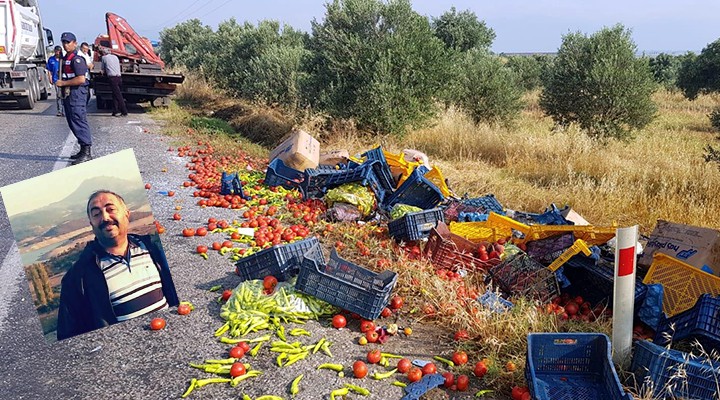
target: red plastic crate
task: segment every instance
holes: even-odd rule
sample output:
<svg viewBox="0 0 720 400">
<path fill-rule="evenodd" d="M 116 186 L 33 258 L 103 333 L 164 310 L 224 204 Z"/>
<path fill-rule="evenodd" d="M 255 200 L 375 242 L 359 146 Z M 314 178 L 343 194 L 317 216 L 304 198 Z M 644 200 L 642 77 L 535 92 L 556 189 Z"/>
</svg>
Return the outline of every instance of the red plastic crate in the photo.
<svg viewBox="0 0 720 400">
<path fill-rule="evenodd" d="M 443 269 L 455 270 L 459 269 L 472 270 L 487 270 L 501 261 L 500 259 L 491 259 L 483 261 L 476 257 L 474 255 L 478 245 L 457 235 L 451 233 L 446 224 L 442 222 L 438 222 L 437 228 L 432 229 L 427 243 L 424 250 L 425 257 L 428 258 L 437 269 Z"/>
</svg>

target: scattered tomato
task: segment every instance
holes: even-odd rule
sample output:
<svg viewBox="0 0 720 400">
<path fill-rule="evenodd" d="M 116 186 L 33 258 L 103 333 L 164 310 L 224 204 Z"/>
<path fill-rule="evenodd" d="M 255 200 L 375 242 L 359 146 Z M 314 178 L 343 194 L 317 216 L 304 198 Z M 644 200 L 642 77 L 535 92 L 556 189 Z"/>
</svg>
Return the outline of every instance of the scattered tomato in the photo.
<svg viewBox="0 0 720 400">
<path fill-rule="evenodd" d="M 338 314 L 333 317 L 332 322 L 333 328 L 334 326 L 337 330 L 338 329 L 345 327 L 347 322 L 345 317 L 342 315 Z"/>
<path fill-rule="evenodd" d="M 397 368 L 399 373 L 405 373 L 409 371 L 412 366 L 411 362 L 408 358 L 403 358 L 398 361 Z"/>
<path fill-rule="evenodd" d="M 473 372 L 476 377 L 481 378 L 487 373 L 488 369 L 486 365 L 483 361 L 481 361 L 477 363 L 476 364 Z"/>
<path fill-rule="evenodd" d="M 366 337 L 369 343 L 375 343 L 378 341 L 379 337 L 379 333 L 377 331 L 371 330 L 373 331 L 368 331 L 365 333 L 365 337 Z"/>
<path fill-rule="evenodd" d="M 182 230 L 182 235 L 185 237 L 191 237 L 195 235 L 195 230 L 192 228 L 186 228 Z"/>
<path fill-rule="evenodd" d="M 196 249 L 196 252 L 200 254 L 202 254 L 207 253 L 208 249 L 208 247 L 204 245 L 198 245 Z"/>
<path fill-rule="evenodd" d="M 196 230 L 196 235 L 199 236 L 206 236 L 208 231 L 207 228 L 203 227 L 201 227 Z"/>
<path fill-rule="evenodd" d="M 177 308 L 177 313 L 180 315 L 188 315 L 192 310 L 190 305 L 185 303 L 181 303 L 183 304 L 179 304 Z"/>
<path fill-rule="evenodd" d="M 435 374 L 437 371 L 437 369 L 434 363 L 430 362 L 430 363 L 425 364 L 422 369 L 422 374 L 425 375 Z"/>
<path fill-rule="evenodd" d="M 467 331 L 465 330 L 458 330 L 454 335 L 454 340 L 456 341 L 460 341 L 469 340 L 469 335 Z"/>
<path fill-rule="evenodd" d="M 268 275 L 270 276 L 266 276 L 263 280 L 263 288 L 269 291 L 273 291 L 277 285 L 278 284 L 278 280 L 274 276 Z"/>
<path fill-rule="evenodd" d="M 360 325 L 360 328 L 361 332 L 365 333 L 369 331 L 374 331 L 376 328 L 375 324 L 371 321 L 367 320 L 363 320 Z"/>
<path fill-rule="evenodd" d="M 245 355 L 245 351 L 242 347 L 238 346 L 234 346 L 236 347 L 231 348 L 229 352 L 229 356 L 232 358 L 236 358 L 237 359 L 241 358 Z"/>
<path fill-rule="evenodd" d="M 232 295 L 232 291 L 231 289 L 227 289 L 222 292 L 222 299 L 223 301 L 227 301 L 231 296 Z"/>
<path fill-rule="evenodd" d="M 145 189 L 149 189 L 147 190 L 151 189 L 152 185 L 151 187 L 151 184 L 147 183 L 145 185 Z"/>
<path fill-rule="evenodd" d="M 467 363 L 468 362 L 468 358 L 467 353 L 463 351 L 458 351 L 460 352 L 455 352 L 452 357 L 452 361 L 457 365 L 463 365 Z"/>
<path fill-rule="evenodd" d="M 506 370 L 509 372 L 515 372 L 517 368 L 514 362 L 510 361 L 509 360 L 506 364 Z"/>
<path fill-rule="evenodd" d="M 164 319 L 160 318 L 155 318 L 151 320 L 150 325 L 151 330 L 161 330 L 165 328 L 166 326 L 166 322 Z"/>
<path fill-rule="evenodd" d="M 445 379 L 444 383 L 444 387 L 449 388 L 453 386 L 455 382 L 454 375 L 450 372 L 444 372 L 442 375 Z"/>
<path fill-rule="evenodd" d="M 465 391 L 468 389 L 469 385 L 469 377 L 465 375 L 459 375 L 457 379 L 457 390 L 461 391 Z"/>
<path fill-rule="evenodd" d="M 386 307 L 382 310 L 381 315 L 382 317 L 386 318 L 391 316 L 392 315 L 392 311 L 388 308 Z"/>
<path fill-rule="evenodd" d="M 213 242 L 212 245 L 212 249 L 215 250 L 219 250 L 223 247 L 222 246 L 219 242 Z"/>
<path fill-rule="evenodd" d="M 423 374 L 420 368 L 414 367 L 412 367 L 407 373 L 407 377 L 410 382 L 416 382 L 420 380 L 422 378 Z"/>
<path fill-rule="evenodd" d="M 235 346 L 242 348 L 245 353 L 247 353 L 251 349 L 249 344 L 247 342 L 243 341 L 241 342 L 240 342 Z"/>
<path fill-rule="evenodd" d="M 176 220 L 181 220 L 182 217 L 181 216 L 179 213 L 174 213 L 173 215 L 173 219 Z"/>
<path fill-rule="evenodd" d="M 403 298 L 399 296 L 393 296 L 390 302 L 390 308 L 394 309 L 395 310 L 402 308 L 403 304 Z"/>
<path fill-rule="evenodd" d="M 367 374 L 368 372 L 368 368 L 366 364 L 362 361 L 358 360 L 353 365 L 353 373 L 356 378 L 360 379 L 364 378 Z"/>
<path fill-rule="evenodd" d="M 367 357 L 367 361 L 372 364 L 376 364 L 379 363 L 382 357 L 380 350 L 376 349 L 369 352 L 368 351 Z"/>
<path fill-rule="evenodd" d="M 246 369 L 243 363 L 237 362 L 232 364 L 232 366 L 230 370 L 230 376 L 233 377 L 241 376 L 245 374 L 246 373 Z"/>
</svg>

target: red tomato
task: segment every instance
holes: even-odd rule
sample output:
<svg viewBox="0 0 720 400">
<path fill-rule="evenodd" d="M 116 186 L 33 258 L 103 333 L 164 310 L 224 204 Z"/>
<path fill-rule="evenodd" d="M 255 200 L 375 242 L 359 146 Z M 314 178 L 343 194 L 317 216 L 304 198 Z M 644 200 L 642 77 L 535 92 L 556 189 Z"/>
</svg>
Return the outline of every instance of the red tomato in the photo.
<svg viewBox="0 0 720 400">
<path fill-rule="evenodd" d="M 155 318 L 151 320 L 150 325 L 151 330 L 161 330 L 165 328 L 166 326 L 166 322 L 164 319 L 160 318 Z"/>
<path fill-rule="evenodd" d="M 183 228 L 182 235 L 185 237 L 191 237 L 195 235 L 195 230 L 192 228 L 185 228 L 184 230 Z"/>
<path fill-rule="evenodd" d="M 481 378 L 487 373 L 488 369 L 486 365 L 483 361 L 477 362 L 474 368 L 474 373 L 476 377 Z"/>
<path fill-rule="evenodd" d="M 372 364 L 376 364 L 381 361 L 382 356 L 380 350 L 376 349 L 369 352 L 368 351 L 367 357 L 367 361 Z"/>
<path fill-rule="evenodd" d="M 238 362 L 234 363 L 233 362 L 230 372 L 231 377 L 235 377 L 244 375 L 246 373 L 246 369 L 243 363 Z"/>
<path fill-rule="evenodd" d="M 445 378 L 444 387 L 449 388 L 455 383 L 454 375 L 453 374 L 449 372 L 446 372 L 441 375 Z"/>
<path fill-rule="evenodd" d="M 168 191 L 168 195 L 169 197 L 173 197 L 175 193 L 174 191 Z"/>
<path fill-rule="evenodd" d="M 151 189 L 152 186 L 150 185 L 152 184 L 146 183 L 145 185 L 145 189 Z"/>
<path fill-rule="evenodd" d="M 376 343 L 379 338 L 379 333 L 373 330 L 365 332 L 365 336 L 366 338 L 369 343 Z"/>
<path fill-rule="evenodd" d="M 232 291 L 231 289 L 227 289 L 222 292 L 222 299 L 223 301 L 227 301 L 231 296 L 232 295 Z"/>
<path fill-rule="evenodd" d="M 371 321 L 367 320 L 363 320 L 362 322 L 361 320 L 360 328 L 361 332 L 365 333 L 369 331 L 374 331 L 376 328 L 375 324 Z"/>
<path fill-rule="evenodd" d="M 420 380 L 423 375 L 422 370 L 416 367 L 412 367 L 407 373 L 407 377 L 410 382 L 416 382 Z"/>
<path fill-rule="evenodd" d="M 222 246 L 219 242 L 213 242 L 212 245 L 212 249 L 215 250 L 219 250 L 223 247 Z"/>
<path fill-rule="evenodd" d="M 191 308 L 190 305 L 186 304 L 179 304 L 177 308 L 177 313 L 180 315 L 186 315 L 190 313 L 191 312 Z"/>
<path fill-rule="evenodd" d="M 452 361 L 457 365 L 463 365 L 467 363 L 468 362 L 468 358 L 467 353 L 463 351 L 458 351 L 460 352 L 455 352 L 452 357 Z"/>
<path fill-rule="evenodd" d="M 233 242 L 229 241 L 225 241 L 222 243 L 222 247 L 231 248 L 233 247 Z"/>
<path fill-rule="evenodd" d="M 405 373 L 409 371 L 412 366 L 411 362 L 408 358 L 403 358 L 398 361 L 397 368 L 399 373 Z"/>
<path fill-rule="evenodd" d="M 345 317 L 342 315 L 338 314 L 333 317 L 332 322 L 333 328 L 334 326 L 337 330 L 338 329 L 345 327 L 347 322 Z"/>
<path fill-rule="evenodd" d="M 458 330 L 454 335 L 454 340 L 457 341 L 462 341 L 467 340 L 469 339 L 469 335 L 467 331 L 463 330 Z"/>
<path fill-rule="evenodd" d="M 236 347 L 231 348 L 229 352 L 229 356 L 232 358 L 236 358 L 237 359 L 241 358 L 245 355 L 245 351 L 242 347 L 238 346 L 234 346 Z"/>
<path fill-rule="evenodd" d="M 247 342 L 243 341 L 241 342 L 240 342 L 235 346 L 242 348 L 245 353 L 247 353 L 249 350 L 250 352 L 250 346 Z"/>
<path fill-rule="evenodd" d="M 523 393 L 520 399 L 521 400 L 531 400 L 532 398 L 530 392 L 526 392 L 524 393 Z"/>
<path fill-rule="evenodd" d="M 437 371 L 437 369 L 434 363 L 429 363 L 422 367 L 422 374 L 425 375 L 435 374 Z"/>
<path fill-rule="evenodd" d="M 278 283 L 278 280 L 273 276 L 266 276 L 263 281 L 263 286 L 266 290 L 270 291 L 274 290 Z"/>
<path fill-rule="evenodd" d="M 201 227 L 196 230 L 196 235 L 199 236 L 206 236 L 208 231 L 207 228 L 203 227 Z"/>
<path fill-rule="evenodd" d="M 576 315 L 578 313 L 579 309 L 578 304 L 573 301 L 569 301 L 565 306 L 565 312 L 570 316 Z"/>
<path fill-rule="evenodd" d="M 464 375 L 460 375 L 457 379 L 457 389 L 460 391 L 464 391 L 468 389 L 469 384 L 469 380 L 468 376 Z"/>
<path fill-rule="evenodd" d="M 176 220 L 181 220 L 182 217 L 181 216 L 179 213 L 174 213 L 173 215 L 173 219 Z"/>
<path fill-rule="evenodd" d="M 403 304 L 403 298 L 399 296 L 393 296 L 390 302 L 390 308 L 397 310 L 398 309 L 402 308 Z"/>
<path fill-rule="evenodd" d="M 391 316 L 392 315 L 392 311 L 388 308 L 386 307 L 382 310 L 381 315 L 382 317 L 386 318 Z"/>
<path fill-rule="evenodd" d="M 362 361 L 356 361 L 353 365 L 353 373 L 355 377 L 360 379 L 364 378 L 367 374 L 368 372 L 368 368 L 366 364 Z"/>
<path fill-rule="evenodd" d="M 197 253 L 204 254 L 202 253 L 207 253 L 208 249 L 208 247 L 204 245 L 198 245 L 196 249 Z"/>
</svg>

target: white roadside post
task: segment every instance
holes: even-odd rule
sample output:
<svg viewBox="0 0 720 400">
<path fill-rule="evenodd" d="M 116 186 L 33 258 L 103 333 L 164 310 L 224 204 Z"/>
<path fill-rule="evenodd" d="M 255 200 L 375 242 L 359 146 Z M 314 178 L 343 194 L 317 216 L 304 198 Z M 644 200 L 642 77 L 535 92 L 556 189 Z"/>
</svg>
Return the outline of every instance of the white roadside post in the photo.
<svg viewBox="0 0 720 400">
<path fill-rule="evenodd" d="M 632 342 L 634 307 L 636 268 L 636 246 L 638 235 L 638 225 L 627 228 L 620 228 L 616 230 L 615 266 L 614 285 L 613 310 L 612 345 L 613 362 L 624 367 L 629 361 Z"/>
</svg>

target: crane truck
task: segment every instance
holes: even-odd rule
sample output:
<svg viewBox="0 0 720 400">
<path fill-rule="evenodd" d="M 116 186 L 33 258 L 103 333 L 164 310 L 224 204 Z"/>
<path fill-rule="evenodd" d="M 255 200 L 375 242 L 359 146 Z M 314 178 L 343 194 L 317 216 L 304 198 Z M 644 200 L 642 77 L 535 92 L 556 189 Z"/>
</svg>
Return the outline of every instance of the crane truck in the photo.
<svg viewBox="0 0 720 400">
<path fill-rule="evenodd" d="M 137 34 L 125 19 L 109 11 L 106 15 L 107 34 L 100 34 L 95 41 L 94 64 L 91 73 L 91 84 L 96 96 L 98 109 L 106 109 L 112 106 L 112 93 L 108 78 L 102 72 L 101 53 L 106 49 L 119 58 L 121 67 L 122 93 L 126 103 L 139 103 L 148 101 L 154 106 L 169 105 L 169 97 L 175 90 L 177 84 L 184 82 L 184 76 L 180 74 L 168 73 L 164 71 L 165 64 L 154 51 L 151 41 Z"/>
<path fill-rule="evenodd" d="M 0 100 L 7 99 L 16 100 L 21 109 L 33 109 L 36 101 L 48 99 L 49 94 L 53 92 L 53 87 L 45 67 L 49 51 L 54 44 L 52 33 L 49 29 L 44 28 L 40 15 L 37 0 L 0 0 Z"/>
</svg>

